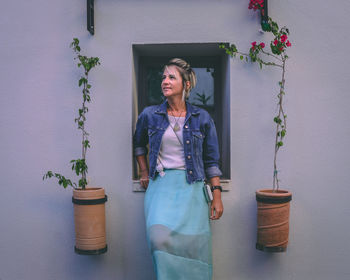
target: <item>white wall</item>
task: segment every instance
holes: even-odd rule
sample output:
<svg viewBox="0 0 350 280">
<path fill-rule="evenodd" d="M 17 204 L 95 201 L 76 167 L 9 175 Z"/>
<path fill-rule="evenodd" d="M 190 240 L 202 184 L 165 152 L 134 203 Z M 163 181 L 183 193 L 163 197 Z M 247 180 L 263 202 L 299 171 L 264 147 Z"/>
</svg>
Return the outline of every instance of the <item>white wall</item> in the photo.
<svg viewBox="0 0 350 280">
<path fill-rule="evenodd" d="M 41 279 L 116 279 L 145 280 L 154 279 L 150 258 L 146 244 L 143 214 L 143 193 L 132 193 L 132 145 L 132 43 L 235 42 L 240 49 L 247 50 L 252 41 L 268 40 L 270 35 L 259 35 L 257 14 L 247 10 L 248 0 L 189 1 L 175 1 L 97 0 L 95 4 L 96 35 L 90 36 L 86 30 L 86 1 L 7 1 L 2 4 L 0 15 L 1 54 L 0 74 L 0 172 L 2 185 L 0 199 L 0 280 Z M 348 144 L 350 140 L 349 121 L 348 67 L 349 63 L 348 48 L 350 41 L 348 22 L 350 11 L 350 1 L 302 0 L 269 0 L 269 13 L 274 19 L 290 28 L 292 46 L 287 68 L 286 105 L 288 125 L 285 147 L 281 152 L 279 161 L 283 185 L 293 191 L 291 218 L 290 245 L 285 254 L 268 254 L 255 250 L 256 210 L 254 190 L 271 184 L 275 103 L 279 73 L 276 69 L 259 70 L 256 65 L 249 65 L 236 61 L 231 64 L 231 156 L 232 178 L 231 191 L 223 194 L 225 212 L 222 219 L 213 223 L 214 280 L 293 279 L 349 279 L 348 261 L 350 256 L 348 244 L 350 204 L 348 200 L 350 193 L 348 185 L 350 164 Z M 62 189 L 53 181 L 41 181 L 42 174 L 49 169 L 71 175 L 68 161 L 79 156 L 80 135 L 73 123 L 80 100 L 80 92 L 77 86 L 79 72 L 75 67 L 69 44 L 74 36 L 80 38 L 82 48 L 87 54 L 101 57 L 102 65 L 91 73 L 93 103 L 89 106 L 88 125 L 92 147 L 88 155 L 90 177 L 93 184 L 103 186 L 109 196 L 107 207 L 107 234 L 109 249 L 107 254 L 100 256 L 81 256 L 74 253 L 74 232 L 71 191 Z"/>
</svg>

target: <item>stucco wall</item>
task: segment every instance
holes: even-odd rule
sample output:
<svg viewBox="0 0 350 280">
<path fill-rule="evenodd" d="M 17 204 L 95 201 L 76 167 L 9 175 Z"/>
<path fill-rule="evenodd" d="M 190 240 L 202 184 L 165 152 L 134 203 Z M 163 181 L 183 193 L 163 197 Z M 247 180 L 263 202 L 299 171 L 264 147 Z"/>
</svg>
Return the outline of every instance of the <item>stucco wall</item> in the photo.
<svg viewBox="0 0 350 280">
<path fill-rule="evenodd" d="M 38 279 L 112 279 L 145 280 L 154 279 L 150 257 L 146 245 L 143 212 L 143 193 L 132 192 L 132 109 L 133 69 L 132 44 L 139 43 L 234 42 L 243 50 L 247 49 L 252 41 L 268 40 L 270 35 L 259 35 L 257 14 L 247 10 L 248 0 L 188 1 L 95 0 L 96 35 L 91 37 L 86 30 L 86 1 L 36 1 L 8 1 L 2 4 L 0 15 L 1 52 L 0 74 L 0 159 L 1 188 L 0 203 L 0 280 Z M 248 65 L 235 61 L 230 64 L 231 118 L 231 191 L 223 194 L 225 213 L 221 220 L 212 223 L 214 263 L 214 280 L 293 279 L 349 279 L 349 188 L 348 184 L 350 164 L 348 143 L 350 143 L 348 77 L 350 32 L 348 27 L 349 1 L 301 0 L 269 0 L 269 12 L 272 17 L 290 28 L 292 45 L 287 68 L 286 105 L 288 125 L 285 147 L 281 152 L 279 161 L 283 185 L 293 191 L 291 214 L 290 246 L 285 254 L 267 254 L 255 250 L 256 210 L 254 190 L 271 184 L 275 103 L 279 73 L 275 68 L 260 71 L 256 65 Z M 42 174 L 49 169 L 71 175 L 68 161 L 79 156 L 80 135 L 73 122 L 80 102 L 80 92 L 77 86 L 79 73 L 73 62 L 73 55 L 68 46 L 74 36 L 79 38 L 83 49 L 87 54 L 101 57 L 102 65 L 91 73 L 93 103 L 89 106 L 88 125 L 92 147 L 88 154 L 89 174 L 92 184 L 104 187 L 109 197 L 106 207 L 109 252 L 105 255 L 92 257 L 76 255 L 73 251 L 74 241 L 73 213 L 70 190 L 63 190 L 53 181 L 41 181 Z"/>
</svg>

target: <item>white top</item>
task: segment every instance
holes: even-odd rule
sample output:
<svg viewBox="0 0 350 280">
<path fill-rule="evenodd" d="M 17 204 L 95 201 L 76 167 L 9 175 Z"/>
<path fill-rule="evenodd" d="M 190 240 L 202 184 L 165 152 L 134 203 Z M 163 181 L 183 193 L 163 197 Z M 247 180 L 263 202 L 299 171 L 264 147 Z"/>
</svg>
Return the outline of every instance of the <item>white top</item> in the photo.
<svg viewBox="0 0 350 280">
<path fill-rule="evenodd" d="M 180 169 L 184 170 L 186 169 L 184 153 L 183 145 L 181 144 L 183 141 L 183 126 L 185 121 L 185 117 L 178 117 L 168 116 L 170 124 L 163 134 L 162 140 L 159 153 L 157 160 L 157 165 L 156 170 L 161 173 L 164 168 L 169 169 Z M 176 132 L 176 136 L 172 127 L 176 126 L 175 125 L 177 121 L 180 129 Z M 180 144 L 179 139 L 181 142 Z"/>
</svg>

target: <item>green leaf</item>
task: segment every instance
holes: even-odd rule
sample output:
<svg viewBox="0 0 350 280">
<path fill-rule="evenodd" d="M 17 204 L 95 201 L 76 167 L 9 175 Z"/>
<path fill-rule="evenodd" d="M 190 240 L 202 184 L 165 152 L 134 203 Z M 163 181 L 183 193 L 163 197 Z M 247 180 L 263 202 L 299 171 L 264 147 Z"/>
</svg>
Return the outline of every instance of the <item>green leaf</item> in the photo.
<svg viewBox="0 0 350 280">
<path fill-rule="evenodd" d="M 274 120 L 275 123 L 280 124 L 281 123 L 281 119 L 279 117 L 275 117 Z"/>
<path fill-rule="evenodd" d="M 282 130 L 281 132 L 281 136 L 284 137 L 286 134 L 286 130 Z"/>
<path fill-rule="evenodd" d="M 84 83 L 88 82 L 87 81 L 86 78 L 82 77 L 81 79 L 80 77 L 79 83 L 79 87 Z"/>
<path fill-rule="evenodd" d="M 231 46 L 230 47 L 232 52 L 237 52 L 237 48 L 235 44 L 231 44 Z"/>
<path fill-rule="evenodd" d="M 83 143 L 83 144 L 85 148 L 89 147 L 90 149 L 90 145 L 88 140 L 85 140 Z"/>
<path fill-rule="evenodd" d="M 243 56 L 241 54 L 240 59 L 241 60 L 243 60 Z"/>
</svg>

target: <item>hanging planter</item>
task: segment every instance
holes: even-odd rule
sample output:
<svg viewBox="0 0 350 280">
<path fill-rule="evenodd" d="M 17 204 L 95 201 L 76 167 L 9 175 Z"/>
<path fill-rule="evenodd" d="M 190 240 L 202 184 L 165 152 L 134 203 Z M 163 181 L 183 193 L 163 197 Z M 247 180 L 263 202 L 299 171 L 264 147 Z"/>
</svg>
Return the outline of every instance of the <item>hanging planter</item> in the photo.
<svg viewBox="0 0 350 280">
<path fill-rule="evenodd" d="M 64 187 L 71 186 L 73 189 L 73 195 L 72 199 L 74 206 L 74 215 L 76 238 L 75 252 L 79 254 L 95 255 L 107 252 L 105 221 L 105 204 L 107 197 L 103 188 L 95 188 L 87 185 L 87 177 L 88 167 L 86 163 L 86 153 L 88 148 L 90 148 L 90 143 L 88 139 L 88 134 L 85 128 L 86 115 L 88 111 L 86 104 L 91 102 L 90 91 L 91 86 L 88 81 L 88 74 L 91 69 L 100 64 L 98 57 L 87 57 L 80 54 L 79 40 L 75 37 L 71 45 L 77 57 L 73 58 L 78 60 L 78 67 L 84 67 L 84 75 L 79 80 L 79 87 L 82 87 L 83 99 L 82 106 L 78 111 L 78 116 L 74 122 L 78 124 L 78 128 L 82 133 L 82 158 L 71 160 L 72 168 L 80 178 L 78 184 L 60 174 L 49 171 L 44 175 L 43 179 L 54 177 L 58 180 L 58 184 Z"/>
<path fill-rule="evenodd" d="M 275 36 L 269 45 L 272 52 L 266 51 L 264 42 L 252 42 L 248 53 L 239 52 L 236 45 L 232 44 L 228 47 L 224 44 L 220 44 L 220 48 L 225 49 L 227 54 L 233 57 L 239 56 L 240 59 L 249 62 L 257 62 L 261 69 L 265 66 L 273 66 L 281 70 L 281 79 L 278 83 L 279 86 L 277 108 L 277 112 L 273 120 L 276 127 L 274 146 L 273 177 L 272 189 L 264 189 L 256 191 L 257 209 L 257 236 L 256 249 L 269 252 L 282 252 L 286 251 L 289 237 L 289 224 L 290 202 L 292 198 L 291 192 L 279 188 L 280 181 L 278 177 L 277 160 L 277 153 L 284 144 L 283 140 L 286 134 L 286 120 L 287 116 L 283 107 L 283 98 L 285 95 L 285 82 L 286 62 L 289 57 L 286 52 L 287 48 L 291 47 L 291 43 L 288 39 L 289 31 L 286 27 L 279 28 L 277 23 L 267 16 L 267 0 L 250 0 L 248 9 L 260 10 L 262 17 L 262 27 L 264 31 L 270 32 Z"/>
<path fill-rule="evenodd" d="M 283 190 L 274 191 L 270 189 L 264 189 L 256 191 L 257 209 L 257 238 L 256 249 L 268 252 L 284 252 L 287 248 L 289 237 L 289 224 L 290 202 L 292 198 L 292 195 L 289 191 Z"/>
<path fill-rule="evenodd" d="M 92 255 L 105 253 L 107 250 L 105 223 L 105 202 L 107 201 L 107 197 L 103 188 L 86 188 L 85 190 L 79 189 L 74 189 L 72 201 L 74 205 L 74 215 L 76 239 L 75 252 L 79 254 L 83 254 Z"/>
</svg>

